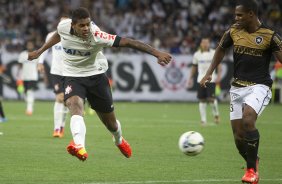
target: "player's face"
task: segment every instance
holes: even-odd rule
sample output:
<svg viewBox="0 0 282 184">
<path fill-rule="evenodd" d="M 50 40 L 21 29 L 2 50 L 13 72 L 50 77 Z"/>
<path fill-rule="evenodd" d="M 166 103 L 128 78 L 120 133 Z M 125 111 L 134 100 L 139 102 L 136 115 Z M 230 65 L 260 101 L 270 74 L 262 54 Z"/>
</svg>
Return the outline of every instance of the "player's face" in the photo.
<svg viewBox="0 0 282 184">
<path fill-rule="evenodd" d="M 240 6 L 236 6 L 235 13 L 235 23 L 237 27 L 238 25 L 238 28 L 247 28 L 250 23 L 251 19 L 251 12 L 249 12 L 245 11 L 243 6 L 239 5 Z"/>
<path fill-rule="evenodd" d="M 34 43 L 30 41 L 28 41 L 26 47 L 28 51 L 33 51 L 34 47 Z"/>
<path fill-rule="evenodd" d="M 206 51 L 209 50 L 210 46 L 210 42 L 209 39 L 202 39 L 200 45 L 202 50 Z"/>
<path fill-rule="evenodd" d="M 72 23 L 72 27 L 76 35 L 83 38 L 87 38 L 89 36 L 90 32 L 90 22 L 91 22 L 90 18 L 86 18 L 84 19 L 79 19 L 76 23 Z"/>
</svg>

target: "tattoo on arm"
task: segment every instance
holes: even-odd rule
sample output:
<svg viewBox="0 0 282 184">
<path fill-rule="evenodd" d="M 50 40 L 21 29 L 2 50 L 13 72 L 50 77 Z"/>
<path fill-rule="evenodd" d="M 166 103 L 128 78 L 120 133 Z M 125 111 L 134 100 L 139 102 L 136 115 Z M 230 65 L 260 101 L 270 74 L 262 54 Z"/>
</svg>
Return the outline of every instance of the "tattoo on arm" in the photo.
<svg viewBox="0 0 282 184">
<path fill-rule="evenodd" d="M 129 39 L 128 46 L 128 47 L 139 50 L 140 51 L 150 54 L 155 56 L 155 49 L 149 45 L 144 43 L 137 40 L 135 40 Z"/>
</svg>

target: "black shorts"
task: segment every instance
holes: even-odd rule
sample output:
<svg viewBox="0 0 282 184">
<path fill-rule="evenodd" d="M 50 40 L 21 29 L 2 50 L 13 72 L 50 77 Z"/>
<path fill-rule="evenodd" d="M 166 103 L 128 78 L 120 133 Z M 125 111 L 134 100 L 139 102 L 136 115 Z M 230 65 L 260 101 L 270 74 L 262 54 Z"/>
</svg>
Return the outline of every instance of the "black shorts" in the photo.
<svg viewBox="0 0 282 184">
<path fill-rule="evenodd" d="M 63 93 L 64 91 L 64 77 L 59 75 L 51 74 L 51 80 L 53 88 L 53 90 L 55 94 Z"/>
<path fill-rule="evenodd" d="M 38 89 L 37 86 L 37 81 L 23 81 L 25 94 L 27 91 L 28 90 L 32 89 L 33 90 L 37 90 Z"/>
<path fill-rule="evenodd" d="M 106 75 L 104 73 L 102 74 L 86 77 L 65 77 L 64 80 L 64 88 L 65 90 L 64 95 L 64 99 L 65 101 L 69 98 L 73 96 L 78 96 L 85 100 L 87 98 L 88 101 L 92 109 L 99 112 L 108 113 L 114 111 L 112 94 L 110 86 L 109 81 Z"/>
<path fill-rule="evenodd" d="M 215 83 L 207 83 L 206 86 L 207 86 L 206 88 L 202 87 L 198 84 L 198 89 L 197 98 L 200 99 L 215 98 L 215 85 L 216 87 Z"/>
</svg>

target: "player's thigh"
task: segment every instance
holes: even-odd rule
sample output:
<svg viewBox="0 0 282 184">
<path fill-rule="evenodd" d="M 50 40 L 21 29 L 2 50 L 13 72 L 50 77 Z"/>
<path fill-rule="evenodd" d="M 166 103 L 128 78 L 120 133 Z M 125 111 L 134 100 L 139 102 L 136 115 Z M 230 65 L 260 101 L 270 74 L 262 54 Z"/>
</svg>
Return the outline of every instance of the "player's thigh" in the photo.
<svg viewBox="0 0 282 184">
<path fill-rule="evenodd" d="M 202 101 L 207 99 L 207 88 L 203 87 L 202 87 L 199 85 L 198 84 L 197 91 L 197 97 L 199 100 L 203 100 Z"/>
<path fill-rule="evenodd" d="M 215 83 L 208 83 L 207 86 L 207 98 L 210 99 L 214 99 L 215 97 L 215 85 L 216 87 Z"/>
<path fill-rule="evenodd" d="M 241 102 L 235 101 L 231 101 L 230 104 L 230 120 L 242 119 L 243 115 L 243 104 Z"/>
<path fill-rule="evenodd" d="M 108 78 L 107 78 L 105 74 L 101 74 L 101 75 L 94 76 L 96 77 L 91 81 L 95 81 L 95 84 L 91 85 L 88 87 L 87 96 L 87 101 L 88 99 L 90 106 L 91 104 L 91 108 L 95 110 L 96 112 L 107 113 L 113 112 L 114 108 L 112 94 L 111 89 Z"/>
<path fill-rule="evenodd" d="M 248 93 L 248 89 L 244 88 L 240 88 L 232 86 L 231 85 L 230 94 L 230 120 L 242 119 L 243 115 L 244 100 L 243 102 L 243 100 L 247 93 Z"/>
<path fill-rule="evenodd" d="M 69 110 L 71 115 L 78 115 L 83 116 L 84 110 L 84 99 L 83 99 L 80 97 L 76 95 L 70 97 L 66 100 L 66 104 Z"/>
<path fill-rule="evenodd" d="M 86 97 L 87 92 L 87 88 L 84 84 L 88 82 L 86 78 L 78 77 L 65 77 L 64 80 L 64 99 L 65 101 L 69 98 L 73 96 L 79 96 L 80 98 L 85 99 Z"/>
<path fill-rule="evenodd" d="M 255 128 L 255 123 L 257 119 L 257 115 L 258 116 L 255 110 L 250 106 L 246 104 L 244 107 L 243 112 L 243 124 L 244 128 L 246 131 L 250 131 L 255 130 L 256 126 Z"/>
<path fill-rule="evenodd" d="M 28 90 L 36 90 L 37 88 L 37 81 L 24 81 L 24 88 L 26 93 L 27 91 Z"/>
<path fill-rule="evenodd" d="M 271 99 L 272 95 L 271 90 L 268 86 L 262 85 L 255 85 L 251 87 L 252 91 L 249 95 L 246 96 L 244 100 L 247 105 L 248 105 L 259 115 L 262 113 L 265 108 L 269 103 Z"/>
<path fill-rule="evenodd" d="M 205 87 L 200 87 L 202 86 L 198 85 L 197 94 L 197 98 L 200 99 L 208 99 L 215 98 L 215 83 L 209 83 L 205 84 L 207 85 L 206 89 Z"/>
<path fill-rule="evenodd" d="M 54 93 L 56 94 L 63 93 L 64 91 L 64 77 L 59 75 L 51 74 L 51 81 L 53 88 Z"/>
</svg>

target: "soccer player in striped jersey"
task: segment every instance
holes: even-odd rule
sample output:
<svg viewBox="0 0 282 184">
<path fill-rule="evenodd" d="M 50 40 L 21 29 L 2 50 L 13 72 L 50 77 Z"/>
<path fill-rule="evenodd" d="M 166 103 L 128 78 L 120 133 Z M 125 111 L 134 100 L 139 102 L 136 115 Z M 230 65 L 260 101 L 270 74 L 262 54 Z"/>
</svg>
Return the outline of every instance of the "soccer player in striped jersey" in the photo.
<svg viewBox="0 0 282 184">
<path fill-rule="evenodd" d="M 72 12 L 71 19 L 67 19 L 60 22 L 57 28 L 57 32 L 39 49 L 29 53 L 29 60 L 37 58 L 48 48 L 61 41 L 63 47 L 65 59 L 63 63 L 64 89 L 65 89 L 64 96 L 65 102 L 71 114 L 70 126 L 73 138 L 71 142 L 67 147 L 68 152 L 72 155 L 83 161 L 87 159 L 88 155 L 85 148 L 85 141 L 86 129 L 83 116 L 84 108 L 84 100 L 87 98 L 91 106 L 96 112 L 100 119 L 112 134 L 116 145 L 124 156 L 128 158 L 132 155 L 131 147 L 123 137 L 122 134 L 121 124 L 117 119 L 114 110 L 113 100 L 108 78 L 105 74 L 108 68 L 108 62 L 102 51 L 104 47 L 127 47 L 139 50 L 152 55 L 156 57 L 160 65 L 165 66 L 171 61 L 171 56 L 167 53 L 159 51 L 148 45 L 139 41 L 110 34 L 104 32 L 91 20 L 89 11 L 85 8 L 80 7 Z"/>
</svg>

